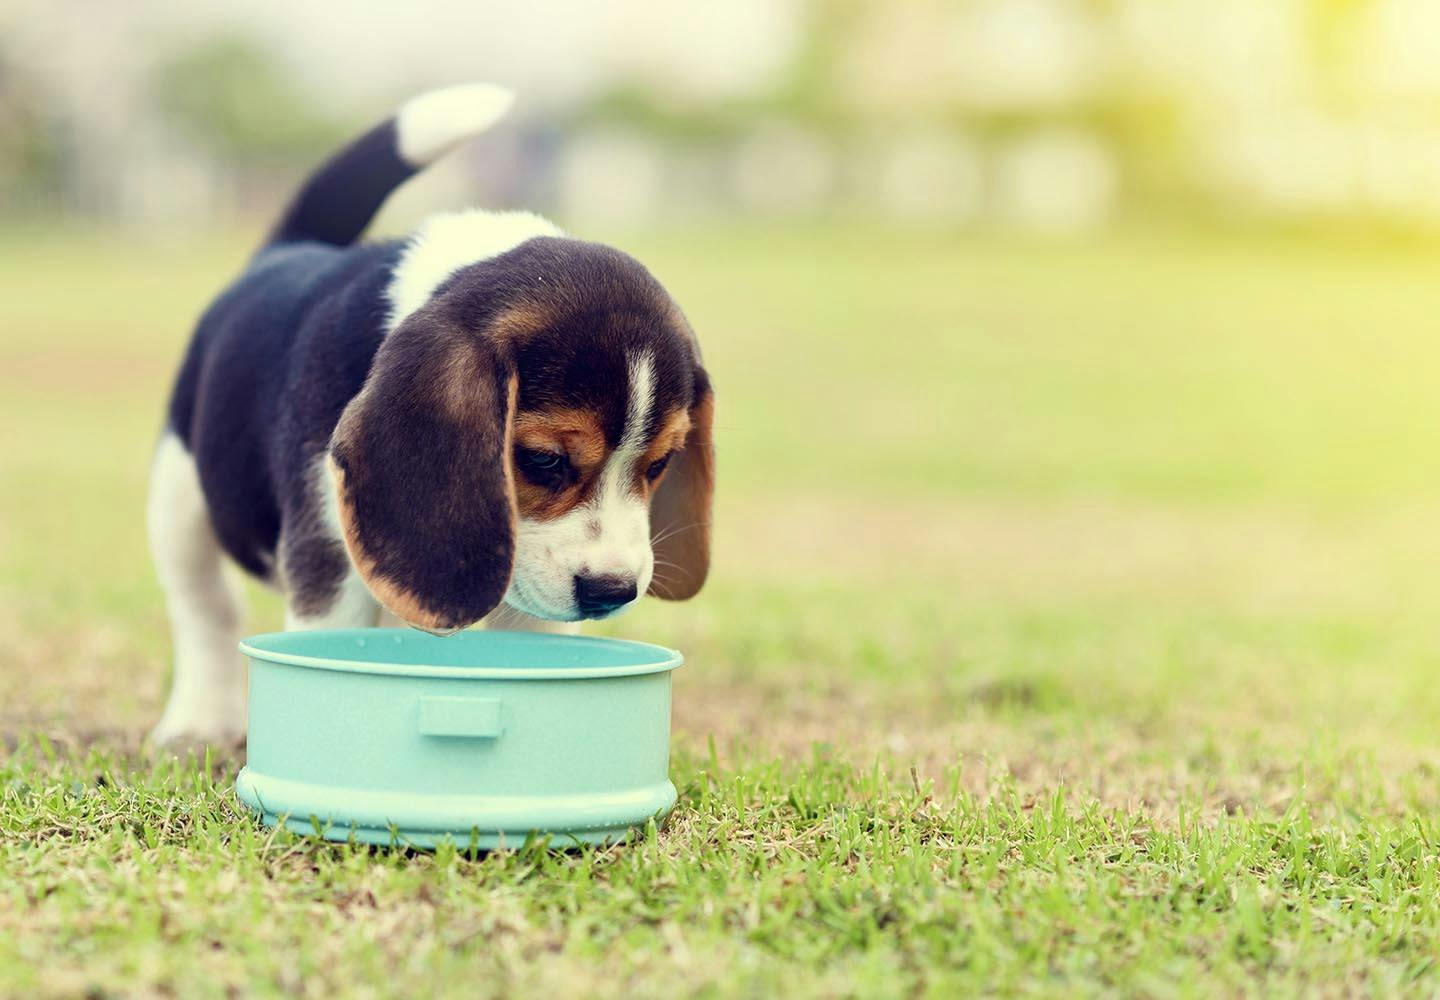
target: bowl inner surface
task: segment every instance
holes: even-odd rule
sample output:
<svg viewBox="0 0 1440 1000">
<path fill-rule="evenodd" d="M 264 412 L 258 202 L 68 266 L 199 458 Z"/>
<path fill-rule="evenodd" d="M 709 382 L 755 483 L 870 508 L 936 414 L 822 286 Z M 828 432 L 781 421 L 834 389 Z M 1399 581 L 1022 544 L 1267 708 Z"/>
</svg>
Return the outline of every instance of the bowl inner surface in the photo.
<svg viewBox="0 0 1440 1000">
<path fill-rule="evenodd" d="M 267 662 L 329 670 L 419 676 L 487 677 L 514 679 L 557 679 L 624 676 L 669 671 L 680 665 L 683 657 L 676 651 L 656 645 L 626 640 L 498 631 L 465 631 L 444 638 L 409 629 L 365 629 L 304 631 L 261 634 L 244 640 L 239 646 L 247 656 Z"/>
</svg>

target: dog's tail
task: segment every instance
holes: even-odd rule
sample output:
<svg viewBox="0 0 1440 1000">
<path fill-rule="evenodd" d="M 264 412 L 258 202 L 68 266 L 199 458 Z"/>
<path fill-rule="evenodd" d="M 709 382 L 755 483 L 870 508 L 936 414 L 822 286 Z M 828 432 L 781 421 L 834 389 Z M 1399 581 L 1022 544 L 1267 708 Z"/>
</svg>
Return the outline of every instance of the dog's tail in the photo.
<svg viewBox="0 0 1440 1000">
<path fill-rule="evenodd" d="M 515 98 L 512 92 L 494 84 L 472 83 L 427 92 L 409 100 L 395 114 L 335 154 L 305 182 L 266 241 L 266 246 L 312 240 L 344 247 L 357 240 L 392 189 L 467 139 L 487 129 L 506 113 Z"/>
</svg>

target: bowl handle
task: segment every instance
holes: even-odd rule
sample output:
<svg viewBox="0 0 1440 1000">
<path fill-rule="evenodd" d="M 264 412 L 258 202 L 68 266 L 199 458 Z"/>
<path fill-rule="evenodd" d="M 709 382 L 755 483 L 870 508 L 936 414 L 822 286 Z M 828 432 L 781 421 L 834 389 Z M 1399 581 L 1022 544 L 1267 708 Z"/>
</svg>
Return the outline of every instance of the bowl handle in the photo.
<svg viewBox="0 0 1440 1000">
<path fill-rule="evenodd" d="M 501 702 L 495 699 L 452 697 L 426 697 L 418 700 L 418 728 L 421 735 L 434 737 L 457 738 L 497 738 L 504 732 L 501 717 Z"/>
</svg>

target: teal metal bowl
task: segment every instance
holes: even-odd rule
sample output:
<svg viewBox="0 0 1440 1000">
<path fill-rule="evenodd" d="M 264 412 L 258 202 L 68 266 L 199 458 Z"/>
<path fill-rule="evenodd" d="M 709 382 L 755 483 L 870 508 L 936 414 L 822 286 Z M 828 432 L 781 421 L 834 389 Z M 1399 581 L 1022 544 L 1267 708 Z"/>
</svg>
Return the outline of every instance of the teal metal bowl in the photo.
<svg viewBox="0 0 1440 1000">
<path fill-rule="evenodd" d="M 677 796 L 668 774 L 672 670 L 683 662 L 679 652 L 649 644 L 618 640 L 472 630 L 443 638 L 398 628 L 259 634 L 240 643 L 250 662 L 247 764 L 236 779 L 237 795 L 266 822 L 334 840 L 430 847 L 448 837 L 461 847 L 517 847 L 532 835 L 549 835 L 553 844 L 610 842 L 670 810 Z"/>
</svg>

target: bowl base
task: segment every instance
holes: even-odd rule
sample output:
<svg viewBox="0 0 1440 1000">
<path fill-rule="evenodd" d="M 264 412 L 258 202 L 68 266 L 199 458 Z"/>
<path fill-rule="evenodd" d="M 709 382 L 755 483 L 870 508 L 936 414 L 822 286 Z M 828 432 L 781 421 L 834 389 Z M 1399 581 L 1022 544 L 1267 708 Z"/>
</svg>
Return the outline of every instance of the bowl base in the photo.
<svg viewBox="0 0 1440 1000">
<path fill-rule="evenodd" d="M 677 799 L 676 789 L 670 781 L 626 792 L 544 797 L 431 795 L 343 788 L 299 782 L 256 773 L 247 765 L 236 778 L 236 796 L 268 826 L 338 842 L 354 841 L 370 845 L 431 849 L 447 839 L 460 849 L 516 849 L 535 837 L 546 838 L 553 849 L 620 842 L 669 813 Z"/>
<path fill-rule="evenodd" d="M 625 825 L 596 830 L 509 833 L 502 831 L 483 833 L 476 827 L 467 832 L 348 826 L 341 827 L 332 822 L 317 826 L 315 821 L 260 812 L 259 817 L 264 825 L 272 828 L 283 824 L 290 832 L 340 843 L 353 842 L 380 847 L 432 850 L 447 840 L 462 851 L 472 848 L 487 851 L 520 848 L 532 837 L 547 837 L 549 850 L 562 850 L 590 845 L 600 846 L 625 842 L 640 831 L 640 826 Z"/>
</svg>

